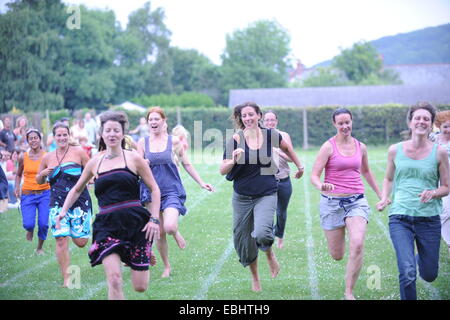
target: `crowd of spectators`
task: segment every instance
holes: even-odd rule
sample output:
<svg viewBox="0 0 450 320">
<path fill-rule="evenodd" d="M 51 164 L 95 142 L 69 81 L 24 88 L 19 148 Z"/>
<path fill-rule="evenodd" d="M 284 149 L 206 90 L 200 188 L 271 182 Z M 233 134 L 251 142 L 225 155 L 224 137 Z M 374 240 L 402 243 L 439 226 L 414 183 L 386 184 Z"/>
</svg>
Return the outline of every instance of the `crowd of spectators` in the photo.
<svg viewBox="0 0 450 320">
<path fill-rule="evenodd" d="M 15 119 L 10 115 L 6 115 L 0 119 L 0 164 L 8 182 L 8 204 L 4 209 L 0 208 L 0 212 L 4 211 L 8 208 L 19 208 L 18 200 L 14 194 L 16 173 L 18 166 L 18 159 L 21 153 L 28 150 L 28 144 L 26 140 L 26 132 L 33 127 L 25 116 L 20 116 Z M 82 119 L 75 119 L 63 118 L 58 120 L 64 122 L 70 127 L 72 143 L 80 145 L 90 157 L 96 152 L 96 148 L 98 136 L 98 125 L 97 120 L 93 117 L 91 113 L 87 112 Z M 53 138 L 53 135 L 50 131 L 47 136 L 42 140 L 44 144 L 44 149 L 49 152 L 56 149 L 56 144 Z"/>
</svg>

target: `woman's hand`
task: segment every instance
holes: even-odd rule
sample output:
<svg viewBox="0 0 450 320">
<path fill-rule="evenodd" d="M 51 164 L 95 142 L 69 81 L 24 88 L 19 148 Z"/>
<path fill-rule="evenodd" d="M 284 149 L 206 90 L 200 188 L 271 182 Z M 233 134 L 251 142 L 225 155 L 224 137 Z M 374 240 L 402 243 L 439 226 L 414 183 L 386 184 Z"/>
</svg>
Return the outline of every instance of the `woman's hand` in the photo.
<svg viewBox="0 0 450 320">
<path fill-rule="evenodd" d="M 320 190 L 321 191 L 331 191 L 335 189 L 333 188 L 335 188 L 333 184 L 329 183 L 322 183 Z"/>
<path fill-rule="evenodd" d="M 200 184 L 201 188 L 205 189 L 211 192 L 215 192 L 215 191 L 214 187 L 210 184 L 206 183 L 202 183 Z"/>
<path fill-rule="evenodd" d="M 233 159 L 234 163 L 237 163 L 241 157 L 244 152 L 245 152 L 242 148 L 238 148 L 234 150 L 232 154 Z"/>
<path fill-rule="evenodd" d="M 61 221 L 66 215 L 67 214 L 63 213 L 59 212 L 61 213 L 57 215 L 55 219 L 56 223 L 55 224 L 56 229 L 59 230 L 61 227 L 60 223 Z"/>
<path fill-rule="evenodd" d="M 46 169 L 42 170 L 39 174 L 44 177 L 48 177 L 52 172 L 54 168 L 55 167 L 47 167 Z"/>
<path fill-rule="evenodd" d="M 432 200 L 436 194 L 436 190 L 425 190 L 417 196 L 421 197 L 420 198 L 420 200 L 422 203 L 426 203 Z"/>
<path fill-rule="evenodd" d="M 300 167 L 296 173 L 294 177 L 296 178 L 294 179 L 298 179 L 302 177 L 304 172 L 304 167 Z"/>
<path fill-rule="evenodd" d="M 160 231 L 159 220 L 155 218 L 152 218 L 144 227 L 141 232 L 145 232 L 145 236 L 149 241 L 153 241 L 161 239 L 160 238 Z M 158 221 L 158 223 L 154 222 L 157 221 Z"/>
<path fill-rule="evenodd" d="M 386 207 L 391 204 L 391 200 L 388 198 L 386 199 L 381 199 L 376 205 L 377 210 L 379 211 L 383 211 L 385 208 Z"/>
</svg>

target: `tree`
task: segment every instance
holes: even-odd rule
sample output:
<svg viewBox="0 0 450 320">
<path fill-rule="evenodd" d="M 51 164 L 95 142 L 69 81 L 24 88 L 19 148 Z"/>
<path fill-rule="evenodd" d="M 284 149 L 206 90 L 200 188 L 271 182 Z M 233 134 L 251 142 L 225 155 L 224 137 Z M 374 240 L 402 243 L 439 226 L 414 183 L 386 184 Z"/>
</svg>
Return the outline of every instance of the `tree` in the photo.
<svg viewBox="0 0 450 320">
<path fill-rule="evenodd" d="M 212 92 L 218 90 L 219 71 L 219 67 L 215 65 L 205 56 L 194 49 L 185 50 L 176 47 L 172 47 L 168 50 L 173 64 L 173 75 L 171 79 L 175 94 L 179 94 L 186 91 L 201 92 Z"/>
<path fill-rule="evenodd" d="M 356 43 L 350 49 L 341 49 L 341 53 L 337 56 L 333 58 L 331 66 L 327 67 L 317 68 L 315 72 L 307 78 L 301 83 L 301 87 L 345 86 L 354 85 L 377 85 L 400 84 L 401 82 L 398 75 L 395 71 L 387 69 L 383 69 L 383 63 L 375 48 L 370 43 L 361 41 Z"/>
<path fill-rule="evenodd" d="M 342 70 L 350 81 L 357 84 L 370 76 L 378 73 L 382 67 L 382 62 L 375 48 L 368 42 L 361 41 L 356 43 L 349 49 L 343 49 L 340 54 L 333 59 L 332 65 L 338 69 Z"/>
<path fill-rule="evenodd" d="M 0 74 L 0 112 L 5 112 L 14 106 L 25 111 L 63 108 L 64 102 L 63 94 L 65 89 L 64 76 L 64 67 L 67 57 L 62 44 L 63 40 L 61 36 L 65 25 L 64 7 L 60 2 L 51 0 L 35 1 L 17 1 L 7 4 L 10 10 L 0 16 Z"/>
<path fill-rule="evenodd" d="M 261 20 L 251 24 L 245 29 L 236 31 L 232 34 L 226 36 L 226 47 L 224 52 L 221 57 L 223 62 L 221 67 L 222 87 L 224 91 L 221 102 L 225 105 L 227 104 L 228 90 L 235 88 L 259 88 L 282 87 L 286 86 L 287 82 L 288 68 L 288 56 L 290 52 L 290 37 L 287 31 L 275 21 L 265 20 Z"/>
</svg>

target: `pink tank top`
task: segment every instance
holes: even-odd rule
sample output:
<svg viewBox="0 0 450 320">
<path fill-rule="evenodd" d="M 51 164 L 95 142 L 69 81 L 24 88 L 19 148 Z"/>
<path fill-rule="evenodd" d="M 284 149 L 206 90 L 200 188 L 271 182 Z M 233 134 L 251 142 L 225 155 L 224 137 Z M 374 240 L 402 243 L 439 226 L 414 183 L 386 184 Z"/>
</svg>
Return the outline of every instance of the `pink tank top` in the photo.
<svg viewBox="0 0 450 320">
<path fill-rule="evenodd" d="M 333 152 L 328 161 L 325 167 L 325 178 L 324 182 L 333 184 L 336 188 L 330 193 L 360 194 L 364 194 L 364 185 L 362 181 L 360 171 L 362 159 L 362 155 L 360 147 L 360 143 L 357 139 L 353 138 L 356 146 L 356 150 L 354 154 L 350 156 L 345 156 L 340 153 L 336 145 L 335 136 L 329 140 L 333 148 Z"/>
</svg>

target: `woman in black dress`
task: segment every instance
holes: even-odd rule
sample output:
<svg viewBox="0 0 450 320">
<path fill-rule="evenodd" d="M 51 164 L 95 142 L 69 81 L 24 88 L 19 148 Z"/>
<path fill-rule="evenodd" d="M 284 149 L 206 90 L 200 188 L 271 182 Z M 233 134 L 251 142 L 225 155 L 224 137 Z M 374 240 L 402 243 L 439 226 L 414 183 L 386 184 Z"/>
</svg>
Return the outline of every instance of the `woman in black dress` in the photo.
<svg viewBox="0 0 450 320">
<path fill-rule="evenodd" d="M 149 270 L 152 242 L 159 239 L 159 222 L 160 192 L 147 162 L 134 151 L 124 149 L 124 133 L 128 123 L 126 115 L 120 112 L 106 112 L 100 116 L 101 124 L 100 131 L 101 135 L 100 146 L 106 150 L 99 153 L 87 163 L 86 167 L 77 183 L 67 196 L 60 214 L 56 218 L 56 227 L 72 205 L 80 195 L 91 178 L 95 176 L 95 194 L 98 200 L 99 210 L 93 225 L 93 243 L 89 251 L 90 262 L 92 266 L 103 264 L 107 278 L 109 299 L 123 299 L 121 266 L 122 262 L 131 268 L 133 288 L 140 293 L 147 289 L 149 280 Z M 149 212 L 140 204 L 139 183 L 140 178 L 152 190 L 152 204 Z"/>
</svg>

